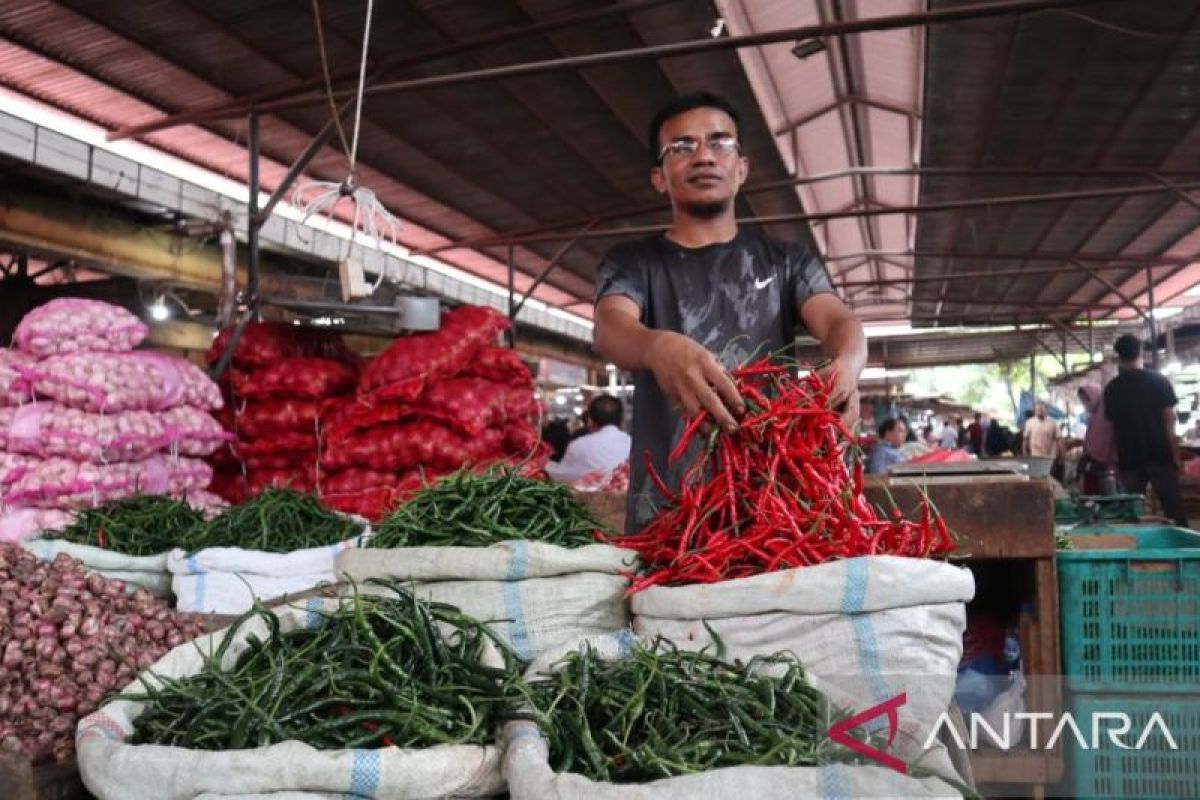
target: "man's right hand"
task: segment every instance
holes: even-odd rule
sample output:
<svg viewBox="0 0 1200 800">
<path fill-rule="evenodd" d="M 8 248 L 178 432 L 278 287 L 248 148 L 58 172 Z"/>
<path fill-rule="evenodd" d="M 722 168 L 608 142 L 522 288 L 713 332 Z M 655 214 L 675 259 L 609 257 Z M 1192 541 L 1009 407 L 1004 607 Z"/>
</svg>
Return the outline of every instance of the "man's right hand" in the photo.
<svg viewBox="0 0 1200 800">
<path fill-rule="evenodd" d="M 656 331 L 644 356 L 645 363 L 655 377 L 662 391 L 676 403 L 688 418 L 705 409 L 724 430 L 731 431 L 737 427 L 735 416 L 744 412 L 744 403 L 732 379 L 712 353 L 685 335 L 668 331 Z"/>
</svg>

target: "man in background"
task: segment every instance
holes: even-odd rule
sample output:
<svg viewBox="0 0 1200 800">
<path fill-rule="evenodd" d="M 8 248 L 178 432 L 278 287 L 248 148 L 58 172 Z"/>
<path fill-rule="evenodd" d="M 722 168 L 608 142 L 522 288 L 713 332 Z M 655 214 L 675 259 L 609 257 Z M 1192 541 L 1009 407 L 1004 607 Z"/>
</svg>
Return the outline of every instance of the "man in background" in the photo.
<svg viewBox="0 0 1200 800">
<path fill-rule="evenodd" d="M 1035 404 L 1033 415 L 1026 421 L 1023 433 L 1023 454 L 1027 456 L 1044 457 L 1055 457 L 1057 453 L 1058 433 L 1058 425 L 1047 416 L 1047 405 L 1040 401 Z"/>
<path fill-rule="evenodd" d="M 617 398 L 603 393 L 593 399 L 587 407 L 584 417 L 588 432 L 568 444 L 561 460 L 557 463 L 551 462 L 547 464 L 546 471 L 550 478 L 558 482 L 571 483 L 592 472 L 610 472 L 629 459 L 632 438 L 620 428 L 624 413 L 623 403 Z"/>
<path fill-rule="evenodd" d="M 959 430 L 953 418 L 946 416 L 939 438 L 939 446 L 944 449 L 949 450 L 957 449 L 959 444 Z"/>
<path fill-rule="evenodd" d="M 1147 484 L 1152 485 L 1166 515 L 1183 528 L 1188 526 L 1180 492 L 1178 470 L 1181 459 L 1175 432 L 1175 407 L 1178 401 L 1172 386 L 1166 378 L 1142 368 L 1142 343 L 1137 337 L 1127 334 L 1120 337 L 1113 346 L 1118 358 L 1118 375 L 1105 387 L 1103 398 L 1105 412 L 1112 425 L 1117 451 L 1118 478 L 1126 492 L 1143 493 Z"/>
<path fill-rule="evenodd" d="M 985 427 L 982 412 L 975 412 L 973 421 L 968 427 L 966 431 L 967 447 L 968 451 L 978 456 L 984 455 L 983 444 Z"/>
<path fill-rule="evenodd" d="M 882 423 L 879 429 L 879 438 L 875 445 L 867 464 L 867 472 L 874 474 L 884 474 L 888 472 L 890 467 L 905 460 L 906 456 L 902 448 L 907 435 L 907 428 L 903 421 L 893 418 L 889 418 Z"/>
</svg>

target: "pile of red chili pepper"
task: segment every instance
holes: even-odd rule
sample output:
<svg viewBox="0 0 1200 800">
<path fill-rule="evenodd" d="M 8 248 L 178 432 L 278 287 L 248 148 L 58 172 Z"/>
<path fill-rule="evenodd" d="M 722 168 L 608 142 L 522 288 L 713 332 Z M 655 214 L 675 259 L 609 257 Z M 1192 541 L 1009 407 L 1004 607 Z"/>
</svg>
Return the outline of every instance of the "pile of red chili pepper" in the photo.
<svg viewBox="0 0 1200 800">
<path fill-rule="evenodd" d="M 650 477 L 668 502 L 662 513 L 637 534 L 614 538 L 612 543 L 638 551 L 649 572 L 632 582 L 630 593 L 652 586 L 715 582 L 864 555 L 934 556 L 949 553 L 956 546 L 943 520 L 932 514 L 927 500 L 923 501 L 919 521 L 904 520 L 898 510 L 882 518 L 863 497 L 863 470 L 861 457 L 848 467 L 846 455 L 852 439 L 829 400 L 832 380 L 815 371 L 797 378 L 794 368 L 761 360 L 731 372 L 747 409 L 734 433 L 726 433 L 715 427 L 704 434 L 711 417 L 704 411 L 692 419 L 668 460 L 672 464 L 684 457 L 696 436 L 707 441 L 687 467 L 678 493 L 670 491 L 647 458 Z"/>
</svg>

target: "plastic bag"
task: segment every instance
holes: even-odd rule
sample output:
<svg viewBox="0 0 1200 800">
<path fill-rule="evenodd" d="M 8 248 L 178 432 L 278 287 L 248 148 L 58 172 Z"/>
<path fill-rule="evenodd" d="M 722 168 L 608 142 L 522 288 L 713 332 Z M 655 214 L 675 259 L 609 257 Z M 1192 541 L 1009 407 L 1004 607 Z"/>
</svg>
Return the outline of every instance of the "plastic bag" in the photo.
<svg viewBox="0 0 1200 800">
<path fill-rule="evenodd" d="M 208 456 L 235 438 L 232 434 L 224 430 L 219 422 L 211 415 L 200 409 L 189 406 L 181 406 L 162 413 L 162 419 L 167 431 L 168 445 L 180 454 L 190 456 Z"/>
<path fill-rule="evenodd" d="M 116 412 L 130 410 L 160 411 L 186 404 L 209 410 L 221 409 L 223 401 L 218 387 L 196 366 L 182 359 L 146 352 L 129 353 L 81 353 L 53 356 L 21 370 L 36 394 L 43 395 L 70 407 L 97 412 Z"/>
<path fill-rule="evenodd" d="M 12 452 L 44 457 L 59 457 L 100 463 L 141 460 L 164 448 L 171 440 L 161 415 L 146 411 L 127 411 L 110 414 L 97 414 L 49 402 L 35 402 L 13 409 L 0 409 L 0 446 Z"/>
<path fill-rule="evenodd" d="M 264 400 L 245 403 L 245 408 L 237 418 L 237 428 L 241 435 L 249 439 L 261 439 L 284 433 L 295 432 L 315 432 L 323 403 L 317 400 L 285 399 L 283 400 Z"/>
<path fill-rule="evenodd" d="M 498 383 L 502 383 L 518 387 L 533 387 L 534 383 L 532 374 L 515 350 L 488 345 L 484 345 L 477 350 L 461 373 L 459 377 L 477 377 Z"/>
<path fill-rule="evenodd" d="M 435 333 L 412 335 L 397 340 L 365 369 L 359 390 L 360 394 L 375 399 L 414 400 L 419 397 L 427 383 L 456 375 L 466 367 L 477 350 L 508 327 L 508 320 L 496 310 L 478 306 L 463 306 L 444 315 L 441 329 Z"/>
<path fill-rule="evenodd" d="M 281 361 L 267 368 L 252 373 L 235 389 L 242 398 L 291 397 L 319 399 L 353 392 L 357 381 L 357 371 L 354 367 L 338 361 L 317 358 L 297 357 Z"/>
<path fill-rule="evenodd" d="M 28 313 L 16 327 L 13 338 L 17 347 L 23 351 L 40 357 L 77 352 L 124 352 L 133 350 L 144 340 L 148 332 L 147 326 L 126 309 L 102 301 L 76 298 L 59 298 L 48 302 Z"/>
<path fill-rule="evenodd" d="M 207 487 L 212 477 L 211 468 L 202 461 L 185 458 L 173 459 L 154 456 L 142 461 L 100 464 L 57 458 L 35 461 L 4 490 L 3 499 L 9 505 L 42 508 L 85 508 L 140 494 L 168 494 L 178 496 Z"/>
<path fill-rule="evenodd" d="M 31 399 L 28 382 L 19 368 L 31 366 L 36 359 L 32 356 L 14 349 L 0 348 L 0 406 L 13 405 L 19 405 Z"/>
</svg>

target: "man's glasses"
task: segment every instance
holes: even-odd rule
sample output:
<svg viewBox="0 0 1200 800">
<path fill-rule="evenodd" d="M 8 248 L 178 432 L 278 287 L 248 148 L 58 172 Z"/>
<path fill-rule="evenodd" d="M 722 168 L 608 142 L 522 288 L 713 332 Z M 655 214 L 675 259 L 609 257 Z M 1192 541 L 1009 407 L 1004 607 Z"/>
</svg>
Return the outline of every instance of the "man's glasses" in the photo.
<svg viewBox="0 0 1200 800">
<path fill-rule="evenodd" d="M 659 163 L 661 163 L 668 153 L 676 156 L 691 157 L 698 152 L 701 142 L 693 137 L 680 137 L 673 140 L 663 147 L 658 156 Z M 740 152 L 740 146 L 735 136 L 724 133 L 710 135 L 704 142 L 712 153 L 716 156 L 722 156 Z"/>
</svg>

